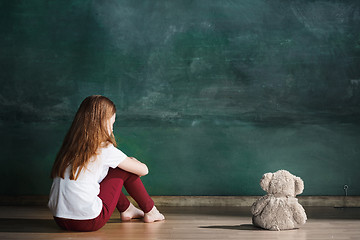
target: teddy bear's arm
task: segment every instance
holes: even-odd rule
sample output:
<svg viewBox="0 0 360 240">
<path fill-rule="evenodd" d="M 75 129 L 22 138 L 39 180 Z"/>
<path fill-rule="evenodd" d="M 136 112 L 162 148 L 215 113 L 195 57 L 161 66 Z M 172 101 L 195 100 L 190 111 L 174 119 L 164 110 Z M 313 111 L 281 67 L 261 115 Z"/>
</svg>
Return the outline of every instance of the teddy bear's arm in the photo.
<svg viewBox="0 0 360 240">
<path fill-rule="evenodd" d="M 294 220 L 299 224 L 302 225 L 300 224 L 305 224 L 305 223 L 307 219 L 307 218 L 304 208 L 298 203 L 297 203 L 293 205 L 294 210 L 293 213 Z"/>
<path fill-rule="evenodd" d="M 251 211 L 254 216 L 256 216 L 260 214 L 265 206 L 267 205 L 270 200 L 268 196 L 269 195 L 266 195 L 260 198 L 255 202 L 254 203 L 251 208 Z"/>
</svg>

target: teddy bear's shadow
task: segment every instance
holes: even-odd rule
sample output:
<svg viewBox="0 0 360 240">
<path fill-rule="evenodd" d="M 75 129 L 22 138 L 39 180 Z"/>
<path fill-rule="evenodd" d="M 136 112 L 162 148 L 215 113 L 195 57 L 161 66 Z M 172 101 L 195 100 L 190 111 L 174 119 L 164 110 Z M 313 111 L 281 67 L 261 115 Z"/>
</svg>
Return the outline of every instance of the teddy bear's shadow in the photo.
<svg viewBox="0 0 360 240">
<path fill-rule="evenodd" d="M 264 229 L 257 227 L 252 224 L 242 224 L 240 225 L 234 225 L 230 226 L 228 225 L 224 225 L 206 226 L 201 226 L 198 228 L 214 229 L 218 229 L 235 230 L 243 230 L 260 231 Z"/>
</svg>

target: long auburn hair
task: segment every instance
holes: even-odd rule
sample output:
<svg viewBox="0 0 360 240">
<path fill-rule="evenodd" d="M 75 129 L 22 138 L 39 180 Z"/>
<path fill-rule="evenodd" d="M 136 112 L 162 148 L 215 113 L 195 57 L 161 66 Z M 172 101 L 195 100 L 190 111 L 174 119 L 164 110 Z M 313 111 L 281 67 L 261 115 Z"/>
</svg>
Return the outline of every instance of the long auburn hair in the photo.
<svg viewBox="0 0 360 240">
<path fill-rule="evenodd" d="M 110 119 L 116 112 L 115 104 L 109 99 L 103 96 L 97 95 L 93 95 L 84 99 L 79 108 L 75 116 L 71 126 L 66 135 L 53 165 L 51 175 L 52 178 L 59 177 L 64 178 L 65 170 L 71 165 L 70 176 L 70 180 L 77 180 L 77 179 L 83 168 L 85 168 L 93 156 L 97 155 L 97 150 L 103 144 L 107 145 L 112 144 L 116 146 L 115 138 L 112 132 L 110 133 L 108 124 Z"/>
</svg>

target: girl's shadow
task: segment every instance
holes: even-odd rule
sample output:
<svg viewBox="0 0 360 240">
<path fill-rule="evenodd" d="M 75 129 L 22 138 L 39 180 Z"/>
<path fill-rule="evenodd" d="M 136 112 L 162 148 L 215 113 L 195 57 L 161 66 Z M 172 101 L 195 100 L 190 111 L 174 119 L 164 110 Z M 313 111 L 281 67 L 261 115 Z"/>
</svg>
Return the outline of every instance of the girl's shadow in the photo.
<svg viewBox="0 0 360 240">
<path fill-rule="evenodd" d="M 56 224 L 53 219 L 29 219 L 7 218 L 0 218 L 0 232 L 19 232 L 40 233 L 54 233 L 63 232 Z"/>
</svg>

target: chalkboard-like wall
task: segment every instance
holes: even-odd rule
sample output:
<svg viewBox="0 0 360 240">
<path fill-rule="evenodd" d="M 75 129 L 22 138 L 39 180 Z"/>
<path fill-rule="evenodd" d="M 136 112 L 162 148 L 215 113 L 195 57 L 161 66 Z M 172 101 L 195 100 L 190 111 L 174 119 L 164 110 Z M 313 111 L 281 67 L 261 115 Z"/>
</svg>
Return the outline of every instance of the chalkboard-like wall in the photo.
<svg viewBox="0 0 360 240">
<path fill-rule="evenodd" d="M 263 195 L 258 183 L 264 173 L 285 168 L 305 181 L 305 195 L 344 195 L 343 185 L 348 184 L 348 195 L 360 195 L 360 2 L 356 0 L 348 1 L 248 0 L 238 1 L 186 0 L 182 1 L 86 0 L 69 1 L 20 0 L 0 2 L 0 151 L 0 195 L 47 195 L 51 182 L 49 174 L 55 156 L 80 102 L 88 95 L 101 94 L 113 99 L 118 109 L 114 131 L 120 147 L 124 152 L 145 162 L 150 167 L 150 174 L 142 179 L 151 195 Z"/>
</svg>

